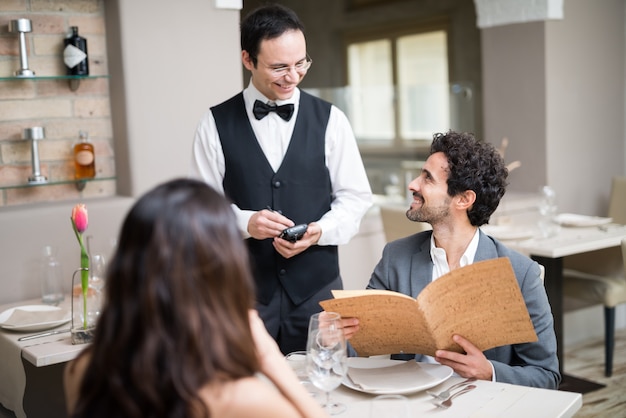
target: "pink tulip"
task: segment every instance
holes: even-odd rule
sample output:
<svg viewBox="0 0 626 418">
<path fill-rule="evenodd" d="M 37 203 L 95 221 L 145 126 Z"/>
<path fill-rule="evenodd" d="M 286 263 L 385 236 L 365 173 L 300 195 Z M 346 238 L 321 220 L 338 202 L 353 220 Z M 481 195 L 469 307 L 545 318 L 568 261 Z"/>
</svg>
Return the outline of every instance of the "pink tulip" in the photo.
<svg viewBox="0 0 626 418">
<path fill-rule="evenodd" d="M 84 204 L 78 204 L 73 207 L 71 217 L 79 234 L 85 232 L 88 226 L 88 215 L 87 210 Z"/>
</svg>

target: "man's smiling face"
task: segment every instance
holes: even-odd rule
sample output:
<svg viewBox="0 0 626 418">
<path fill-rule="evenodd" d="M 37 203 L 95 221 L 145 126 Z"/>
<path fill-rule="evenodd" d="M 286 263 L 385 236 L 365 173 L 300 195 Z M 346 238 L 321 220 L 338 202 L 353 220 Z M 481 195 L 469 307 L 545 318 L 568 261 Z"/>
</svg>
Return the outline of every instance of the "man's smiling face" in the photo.
<svg viewBox="0 0 626 418">
<path fill-rule="evenodd" d="M 290 99 L 297 86 L 306 75 L 306 71 L 297 71 L 295 65 L 307 60 L 305 36 L 300 30 L 292 30 L 284 33 L 276 38 L 261 41 L 256 67 L 247 51 L 242 51 L 242 60 L 244 65 L 252 74 L 252 83 L 264 96 L 273 101 Z M 288 72 L 278 77 L 272 71 L 278 68 L 288 67 Z"/>
</svg>

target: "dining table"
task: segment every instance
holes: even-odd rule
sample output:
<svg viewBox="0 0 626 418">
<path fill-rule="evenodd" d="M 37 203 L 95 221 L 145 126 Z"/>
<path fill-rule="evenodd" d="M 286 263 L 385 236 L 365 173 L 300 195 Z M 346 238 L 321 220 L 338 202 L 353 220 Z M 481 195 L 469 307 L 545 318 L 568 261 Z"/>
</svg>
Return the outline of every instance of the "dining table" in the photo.
<svg viewBox="0 0 626 418">
<path fill-rule="evenodd" d="M 432 402 L 433 398 L 428 392 L 438 393 L 466 380 L 454 374 L 448 377 L 435 380 L 435 385 L 427 385 L 422 388 L 415 387 L 416 391 L 400 385 L 396 391 L 392 390 L 380 391 L 355 389 L 354 383 L 347 384 L 346 380 L 329 395 L 332 403 L 339 402 L 346 406 L 345 412 L 334 416 L 344 418 L 386 418 L 387 416 L 374 417 L 370 414 L 373 399 L 380 394 L 398 393 L 405 397 L 411 417 L 462 418 L 482 418 L 491 417 L 524 418 L 528 417 L 539 418 L 573 417 L 579 411 L 583 403 L 581 393 L 538 388 L 491 381 L 478 380 L 471 383 L 475 388 L 453 399 L 451 407 L 444 409 L 438 407 Z M 365 362 L 372 361 L 372 367 L 385 366 L 380 359 L 358 358 L 360 368 Z M 321 404 L 324 400 L 324 394 L 313 388 L 312 393 Z M 391 379 L 391 373 L 387 379 L 384 375 L 379 378 L 383 381 Z M 433 367 L 447 367 L 439 365 L 429 365 Z M 461 386 L 451 393 L 463 389 Z M 390 400 L 392 404 L 400 401 Z M 433 373 L 434 377 L 441 372 Z M 424 366 L 423 362 L 418 365 Z"/>
<path fill-rule="evenodd" d="M 6 408 L 14 412 L 17 418 L 58 417 L 66 416 L 62 382 L 63 369 L 68 361 L 76 357 L 88 344 L 72 345 L 68 322 L 44 330 L 30 331 L 12 331 L 4 328 L 0 330 L 0 402 Z M 474 390 L 455 399 L 453 406 L 448 409 L 440 409 L 433 405 L 424 387 L 409 392 L 401 391 L 408 400 L 412 416 L 465 417 L 571 417 L 582 407 L 582 395 L 578 393 L 535 388 L 488 381 L 478 381 Z M 345 403 L 347 408 L 340 416 L 347 418 L 367 418 L 375 393 L 369 393 L 343 384 L 332 392 L 332 399 Z M 442 365 L 425 365 L 426 369 L 435 368 L 435 381 L 428 387 L 434 391 L 440 391 L 463 380 L 449 372 L 441 374 Z M 38 298 L 0 306 L 0 315 L 7 310 L 22 306 L 41 305 Z M 362 367 L 379 367 L 384 359 L 373 358 L 360 360 L 374 362 Z M 70 302 L 68 297 L 58 307 L 68 309 Z M 43 332 L 56 332 L 60 333 L 42 336 L 36 336 Z"/>
<path fill-rule="evenodd" d="M 17 418 L 58 417 L 65 417 L 66 413 L 62 382 L 63 369 L 68 361 L 74 359 L 88 344 L 72 344 L 70 333 L 71 320 L 53 320 L 49 326 L 31 326 L 14 330 L 9 327 L 0 326 L 0 377 L 0 405 L 13 412 Z M 35 307 L 46 308 L 39 298 L 6 304 L 0 306 L 0 315 L 16 308 Z M 71 311 L 71 299 L 68 294 L 58 306 L 49 308 L 58 308 L 68 313 L 68 319 Z M 42 333 L 50 333 L 50 335 L 37 336 Z"/>
<path fill-rule="evenodd" d="M 445 418 L 494 418 L 498 417 L 517 418 L 564 418 L 573 417 L 582 406 L 582 395 L 578 393 L 536 388 L 486 381 L 478 381 L 474 383 L 477 388 L 454 399 L 451 407 L 447 409 L 442 409 L 431 403 L 432 397 L 425 391 L 402 395 L 408 399 L 410 416 Z M 345 418 L 369 418 L 372 400 L 378 395 L 358 392 L 342 385 L 331 394 L 331 399 L 346 404 L 346 412 L 335 416 Z M 463 381 L 462 377 L 454 377 L 439 385 L 432 388 L 433 391 L 440 391 L 453 384 Z M 382 416 L 373 418 L 387 418 Z"/>
<path fill-rule="evenodd" d="M 563 380 L 560 386 L 567 388 L 572 385 L 585 391 L 586 380 L 564 373 L 564 339 L 563 312 L 564 307 L 563 288 L 563 269 L 565 257 L 613 247 L 620 247 L 622 239 L 626 239 L 626 225 L 614 223 L 608 218 L 597 217 L 572 214 L 562 214 L 556 215 L 568 215 L 568 218 L 581 219 L 580 224 L 575 222 L 562 224 L 552 219 L 548 234 L 541 230 L 539 217 L 527 214 L 525 216 L 513 217 L 506 217 L 504 223 L 484 227 L 483 231 L 502 241 L 505 245 L 522 253 L 537 261 L 544 269 L 544 283 L 554 319 L 554 325 L 557 342 L 557 353 L 559 360 L 559 365 Z M 590 389 L 598 386 L 591 382 Z"/>
</svg>

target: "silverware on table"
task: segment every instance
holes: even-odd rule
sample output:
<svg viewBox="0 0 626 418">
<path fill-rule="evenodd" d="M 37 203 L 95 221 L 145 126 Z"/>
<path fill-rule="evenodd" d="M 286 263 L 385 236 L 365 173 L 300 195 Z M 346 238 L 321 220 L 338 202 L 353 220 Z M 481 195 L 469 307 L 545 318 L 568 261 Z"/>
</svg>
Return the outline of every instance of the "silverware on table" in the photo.
<svg viewBox="0 0 626 418">
<path fill-rule="evenodd" d="M 24 341 L 37 338 L 53 335 L 65 333 L 70 332 L 70 329 L 62 329 L 60 330 L 55 330 L 43 332 L 26 336 L 25 336 L 18 338 L 18 341 Z"/>
<path fill-rule="evenodd" d="M 427 391 L 427 394 L 440 401 L 446 400 L 450 397 L 453 390 L 469 384 L 477 380 L 473 377 L 457 383 L 444 390 L 437 394 L 437 393 L 431 391 Z"/>
<path fill-rule="evenodd" d="M 435 399 L 430 400 L 437 406 L 437 407 L 445 409 L 449 408 L 452 404 L 452 400 L 461 395 L 465 393 L 469 392 L 473 390 L 478 386 L 474 385 L 470 385 L 465 387 L 464 387 L 456 392 L 455 392 L 447 399 L 443 401 Z"/>
</svg>

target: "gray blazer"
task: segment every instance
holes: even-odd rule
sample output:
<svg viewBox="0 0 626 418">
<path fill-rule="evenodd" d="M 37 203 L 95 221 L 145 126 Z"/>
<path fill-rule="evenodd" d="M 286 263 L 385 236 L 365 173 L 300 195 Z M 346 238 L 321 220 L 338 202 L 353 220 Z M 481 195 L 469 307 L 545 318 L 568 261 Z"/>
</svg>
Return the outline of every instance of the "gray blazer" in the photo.
<svg viewBox="0 0 626 418">
<path fill-rule="evenodd" d="M 538 342 L 497 347 L 483 352 L 494 366 L 496 381 L 528 386 L 552 389 L 557 389 L 561 379 L 556 351 L 556 337 L 554 331 L 552 313 L 540 275 L 540 267 L 536 262 L 525 256 L 506 247 L 497 240 L 480 232 L 478 247 L 474 261 L 505 257 L 509 258 L 517 279 L 538 338 Z M 431 282 L 433 263 L 430 256 L 430 239 L 433 231 L 425 231 L 388 243 L 384 248 L 382 257 L 371 276 L 368 288 L 393 290 L 415 297 Z M 416 360 L 420 360 L 421 355 L 417 354 Z"/>
</svg>

